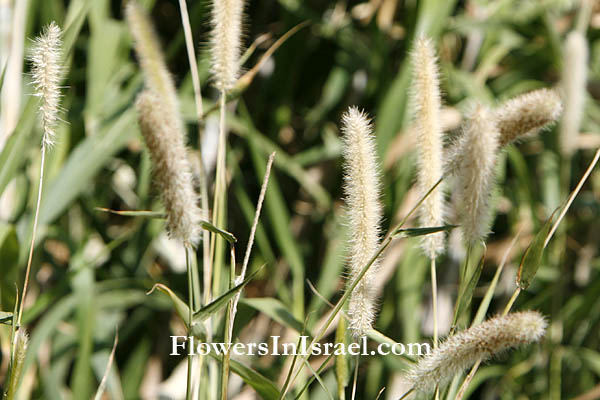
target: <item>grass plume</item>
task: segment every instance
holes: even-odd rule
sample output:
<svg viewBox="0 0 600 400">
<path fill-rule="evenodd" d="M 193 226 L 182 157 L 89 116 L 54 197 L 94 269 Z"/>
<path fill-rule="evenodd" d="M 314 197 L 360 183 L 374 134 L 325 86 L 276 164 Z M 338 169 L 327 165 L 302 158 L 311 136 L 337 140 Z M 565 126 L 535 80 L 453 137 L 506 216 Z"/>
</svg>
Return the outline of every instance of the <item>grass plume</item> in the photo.
<svg viewBox="0 0 600 400">
<path fill-rule="evenodd" d="M 441 107 L 441 100 L 438 74 L 437 59 L 432 41 L 421 37 L 416 42 L 412 53 L 413 69 L 413 86 L 411 94 L 414 106 L 416 130 L 418 135 L 418 167 L 417 180 L 419 189 L 422 195 L 438 182 L 442 176 L 443 162 L 442 156 L 443 148 L 442 128 L 440 119 Z M 422 227 L 440 226 L 444 224 L 444 195 L 442 189 L 438 188 L 426 198 L 420 209 L 420 223 Z M 423 237 L 422 245 L 426 255 L 434 260 L 444 249 L 444 233 L 437 233 Z"/>
<path fill-rule="evenodd" d="M 160 192 L 161 198 L 167 214 L 167 231 L 171 237 L 181 241 L 187 246 L 194 246 L 199 240 L 200 211 L 197 204 L 198 197 L 194 190 L 192 172 L 186 153 L 185 142 L 183 132 L 178 129 L 177 116 L 171 114 L 169 109 L 163 102 L 163 98 L 150 90 L 145 90 L 137 96 L 136 107 L 140 129 L 150 153 L 153 164 L 153 175 L 155 183 Z"/>
<path fill-rule="evenodd" d="M 342 117 L 345 195 L 346 205 L 349 220 L 350 248 L 349 273 L 351 283 L 377 251 L 380 238 L 380 226 L 382 211 L 380 201 L 380 186 L 379 167 L 376 160 L 376 152 L 372 132 L 372 127 L 367 115 L 355 107 L 351 107 Z M 378 260 L 375 262 L 351 293 L 348 306 L 349 326 L 354 336 L 359 337 L 365 334 L 372 326 L 375 315 L 375 281 L 377 273 Z"/>
<path fill-rule="evenodd" d="M 485 106 L 478 104 L 470 111 L 464 132 L 452 148 L 450 158 L 454 161 L 453 172 L 455 180 L 454 204 L 464 241 L 469 244 L 485 239 L 489 231 L 492 220 L 490 200 L 495 180 L 494 176 L 499 144 L 499 134 L 492 112 Z"/>
<path fill-rule="evenodd" d="M 495 112 L 500 135 L 499 146 L 503 147 L 512 142 L 519 139 L 534 135 L 542 129 L 546 128 L 558 120 L 562 111 L 562 102 L 557 92 L 550 89 L 540 89 L 520 95 L 505 102 Z"/>
<path fill-rule="evenodd" d="M 51 22 L 44 30 L 42 34 L 34 40 L 34 46 L 30 57 L 32 80 L 35 90 L 35 96 L 39 97 L 41 102 L 40 111 L 43 129 L 43 146 L 49 146 L 53 144 L 56 136 L 56 127 L 59 117 L 61 92 L 60 91 L 60 84 L 63 78 L 65 71 L 61 63 L 62 55 L 62 31 L 55 22 Z"/>
<path fill-rule="evenodd" d="M 212 72 L 213 72 L 215 85 L 220 91 L 227 92 L 233 88 L 238 78 L 240 66 L 239 61 L 241 51 L 242 19 L 244 4 L 244 0 L 220 0 L 213 2 L 211 21 L 213 29 L 211 36 Z"/>
<path fill-rule="evenodd" d="M 534 311 L 512 313 L 502 316 L 493 317 L 482 323 L 449 337 L 435 350 L 420 360 L 417 365 L 410 370 L 407 377 L 413 389 L 419 393 L 432 393 L 437 385 L 444 386 L 455 375 L 463 371 L 481 359 L 486 360 L 508 349 L 539 341 L 545 333 L 546 323 L 542 315 Z"/>
</svg>

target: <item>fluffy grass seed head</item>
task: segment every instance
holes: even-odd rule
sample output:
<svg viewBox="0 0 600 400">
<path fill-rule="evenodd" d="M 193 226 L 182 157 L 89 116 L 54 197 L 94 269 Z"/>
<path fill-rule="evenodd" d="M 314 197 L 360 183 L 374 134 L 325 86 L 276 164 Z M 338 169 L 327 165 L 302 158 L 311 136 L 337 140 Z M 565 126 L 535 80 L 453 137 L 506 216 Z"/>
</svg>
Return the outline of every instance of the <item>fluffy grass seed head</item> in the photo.
<svg viewBox="0 0 600 400">
<path fill-rule="evenodd" d="M 499 145 L 502 147 L 518 139 L 534 135 L 540 130 L 550 126 L 560 117 L 562 110 L 562 102 L 557 92 L 549 89 L 539 89 L 516 97 L 507 101 L 496 110 L 495 114 L 500 134 Z"/>
<path fill-rule="evenodd" d="M 576 150 L 578 137 L 584 110 L 587 76 L 588 45 L 585 36 L 577 31 L 572 31 L 567 37 L 564 49 L 564 67 L 562 73 L 562 77 L 561 88 L 565 105 L 564 106 L 564 112 L 560 126 L 560 150 L 563 154 L 570 155 Z"/>
<path fill-rule="evenodd" d="M 242 32 L 242 19 L 244 4 L 244 0 L 215 0 L 213 3 L 211 19 L 212 25 L 211 43 L 212 65 L 212 72 L 214 76 L 215 86 L 221 91 L 226 92 L 233 88 L 237 80 L 240 67 L 241 42 Z"/>
<path fill-rule="evenodd" d="M 34 40 L 34 45 L 29 59 L 32 65 L 31 72 L 35 95 L 41 99 L 40 113 L 43 127 L 43 146 L 49 146 L 53 144 L 56 136 L 56 126 L 59 119 L 61 89 L 60 85 L 65 73 L 63 65 L 61 64 L 62 56 L 62 42 L 61 38 L 62 34 L 61 30 L 55 22 L 51 22 L 44 30 L 42 34 Z"/>
<path fill-rule="evenodd" d="M 491 196 L 495 179 L 495 169 L 499 144 L 499 134 L 492 112 L 485 106 L 476 104 L 469 113 L 464 131 L 455 145 L 451 147 L 450 159 L 454 160 L 453 177 L 456 184 L 456 189 L 453 196 L 454 206 L 458 219 L 464 242 L 473 243 L 485 239 L 489 231 L 492 220 Z"/>
<path fill-rule="evenodd" d="M 148 89 L 139 94 L 136 103 L 139 126 L 151 156 L 154 182 L 160 193 L 167 217 L 167 231 L 172 238 L 182 241 L 187 246 L 193 246 L 197 244 L 199 237 L 200 210 L 197 203 L 197 195 L 193 186 L 193 179 L 191 167 L 187 156 L 183 133 L 178 128 L 177 118 L 167 110 L 162 97 Z"/>
<path fill-rule="evenodd" d="M 349 284 L 354 281 L 360 272 L 368 263 L 378 250 L 380 235 L 380 225 L 382 213 L 380 201 L 380 183 L 379 168 L 376 158 L 376 150 L 372 132 L 372 127 L 367 115 L 355 107 L 351 107 L 342 117 L 342 132 L 344 164 L 344 189 L 350 236 L 349 249 Z M 351 293 L 348 306 L 349 326 L 355 338 L 362 336 L 371 328 L 376 315 L 375 282 L 378 265 L 377 259 Z"/>
<path fill-rule="evenodd" d="M 146 87 L 155 93 L 160 94 L 163 104 L 174 114 L 179 114 L 179 105 L 174 81 L 172 76 L 168 70 L 162 50 L 160 45 L 160 41 L 146 12 L 135 0 L 129 0 L 125 8 L 125 14 L 130 31 L 133 37 L 135 51 L 142 70 Z M 179 120 L 180 127 L 178 129 L 183 130 L 183 123 Z"/>
<path fill-rule="evenodd" d="M 449 337 L 428 355 L 423 357 L 407 376 L 409 382 L 417 393 L 432 393 L 438 383 L 441 388 L 447 384 L 455 374 L 460 373 L 471 366 L 480 359 L 484 361 L 506 350 L 539 341 L 543 337 L 547 324 L 542 315 L 534 311 L 527 311 L 508 314 L 504 316 L 497 316 Z"/>
<path fill-rule="evenodd" d="M 421 195 L 425 195 L 442 177 L 443 163 L 443 142 L 441 122 L 441 100 L 438 75 L 437 59 L 433 44 L 429 39 L 421 38 L 416 41 L 412 54 L 413 84 L 411 93 L 415 116 L 414 120 L 417 134 L 418 156 L 418 165 L 417 182 Z M 420 224 L 424 227 L 440 226 L 444 224 L 444 193 L 439 185 L 424 201 L 420 208 Z M 423 236 L 422 246 L 427 257 L 434 258 L 444 251 L 444 232 Z"/>
</svg>

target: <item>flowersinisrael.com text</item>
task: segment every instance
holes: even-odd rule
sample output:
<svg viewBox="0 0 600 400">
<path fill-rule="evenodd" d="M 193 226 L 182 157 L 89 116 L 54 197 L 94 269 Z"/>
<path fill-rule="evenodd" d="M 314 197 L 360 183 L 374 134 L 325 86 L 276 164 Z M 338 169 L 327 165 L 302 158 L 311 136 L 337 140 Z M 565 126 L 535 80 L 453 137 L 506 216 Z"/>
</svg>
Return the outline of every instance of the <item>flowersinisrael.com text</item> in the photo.
<svg viewBox="0 0 600 400">
<path fill-rule="evenodd" d="M 280 343 L 280 336 L 271 336 L 269 342 L 251 343 L 212 343 L 198 342 L 195 337 L 181 336 L 171 336 L 171 355 L 207 355 L 211 353 L 218 355 L 223 355 L 230 351 L 235 355 L 240 356 L 244 355 L 257 356 L 271 355 L 296 356 L 322 355 L 327 356 L 332 355 L 397 355 L 420 356 L 429 354 L 431 346 L 427 343 L 411 343 L 407 344 L 397 343 L 381 343 L 372 349 L 368 349 L 366 336 L 358 342 L 348 344 L 342 343 L 315 343 L 311 345 L 309 336 L 300 336 L 300 343 Z"/>
</svg>

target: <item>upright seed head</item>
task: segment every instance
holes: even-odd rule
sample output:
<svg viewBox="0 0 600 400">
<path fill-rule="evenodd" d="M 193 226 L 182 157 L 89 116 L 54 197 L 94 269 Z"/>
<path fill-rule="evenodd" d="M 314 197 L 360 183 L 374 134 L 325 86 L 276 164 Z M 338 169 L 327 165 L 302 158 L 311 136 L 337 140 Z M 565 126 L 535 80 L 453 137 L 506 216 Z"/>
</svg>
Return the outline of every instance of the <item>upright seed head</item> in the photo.
<svg viewBox="0 0 600 400">
<path fill-rule="evenodd" d="M 432 393 L 438 384 L 441 388 L 447 384 L 455 374 L 462 372 L 480 359 L 484 361 L 505 350 L 539 341 L 545 333 L 546 323 L 542 315 L 534 311 L 512 313 L 505 316 L 494 317 L 480 324 L 449 337 L 428 355 L 421 359 L 418 363 L 407 375 L 408 380 L 417 393 Z"/>
<path fill-rule="evenodd" d="M 160 41 L 146 12 L 135 0 L 129 0 L 125 9 L 125 14 L 129 28 L 133 37 L 135 50 L 139 61 L 144 78 L 145 86 L 153 92 L 161 96 L 162 102 L 169 112 L 174 115 L 179 115 L 179 107 L 174 80 L 169 72 L 166 64 L 164 55 L 161 49 Z M 183 132 L 183 123 L 180 119 L 178 121 L 179 127 Z"/>
<path fill-rule="evenodd" d="M 187 157 L 183 133 L 178 128 L 177 119 L 169 112 L 160 95 L 147 89 L 139 94 L 136 103 L 139 125 L 150 154 L 153 165 L 153 176 L 167 214 L 167 231 L 172 238 L 180 240 L 187 246 L 193 246 L 198 242 L 199 236 L 200 211 L 197 204 L 197 195 L 194 190 L 192 171 Z"/>
<path fill-rule="evenodd" d="M 344 188 L 350 235 L 349 284 L 354 281 L 361 271 L 376 253 L 379 245 L 380 227 L 381 216 L 379 167 L 377 163 L 375 145 L 372 134 L 372 127 L 367 115 L 352 106 L 342 117 L 342 121 L 344 168 Z M 350 295 L 348 310 L 349 320 L 349 326 L 355 337 L 363 336 L 372 326 L 376 314 L 375 295 L 375 281 L 378 264 L 376 259 Z"/>
<path fill-rule="evenodd" d="M 456 184 L 456 189 L 453 196 L 454 204 L 464 241 L 470 243 L 485 239 L 489 231 L 491 223 L 491 199 L 498 148 L 499 133 L 491 111 L 485 106 L 477 104 L 470 113 L 463 133 L 455 145 L 451 147 L 451 154 L 449 158 L 453 160 L 455 165 L 453 173 Z"/>
<path fill-rule="evenodd" d="M 499 145 L 502 147 L 518 139 L 536 134 L 540 130 L 549 126 L 559 118 L 562 111 L 562 104 L 559 96 L 554 90 L 544 89 L 539 89 L 516 97 L 507 101 L 498 108 L 495 113 L 496 118 L 500 135 Z"/>
<path fill-rule="evenodd" d="M 564 114 L 561 121 L 560 128 L 560 151 L 566 155 L 571 155 L 576 149 L 584 108 L 586 90 L 588 49 L 587 42 L 584 36 L 579 31 L 573 31 L 567 37 L 564 50 L 564 65 L 561 84 L 565 105 Z"/>
<path fill-rule="evenodd" d="M 416 41 L 412 56 L 413 77 L 412 100 L 414 106 L 416 131 L 418 135 L 418 168 L 417 181 L 420 192 L 423 196 L 442 178 L 443 162 L 442 158 L 443 150 L 443 142 L 440 116 L 441 112 L 441 100 L 438 75 L 437 61 L 433 44 L 429 39 L 421 38 Z M 421 226 L 426 227 L 440 226 L 444 224 L 444 197 L 443 190 L 438 186 L 425 200 L 420 208 L 420 220 Z M 444 251 L 444 232 L 423 236 L 422 246 L 427 257 L 434 258 Z"/>
<path fill-rule="evenodd" d="M 29 58 L 32 65 L 31 72 L 35 91 L 35 95 L 41 99 L 41 104 L 40 111 L 43 128 L 43 145 L 48 146 L 53 145 L 56 133 L 55 129 L 58 121 L 58 115 L 60 108 L 60 84 L 63 78 L 65 71 L 61 64 L 62 56 L 62 42 L 61 38 L 62 34 L 61 30 L 55 22 L 51 22 L 45 29 L 41 35 L 34 40 L 33 50 Z"/>
<path fill-rule="evenodd" d="M 233 88 L 238 77 L 240 67 L 239 62 L 241 47 L 242 17 L 244 5 L 244 0 L 215 0 L 213 4 L 211 21 L 213 26 L 211 38 L 212 69 L 217 89 L 225 92 Z"/>
</svg>

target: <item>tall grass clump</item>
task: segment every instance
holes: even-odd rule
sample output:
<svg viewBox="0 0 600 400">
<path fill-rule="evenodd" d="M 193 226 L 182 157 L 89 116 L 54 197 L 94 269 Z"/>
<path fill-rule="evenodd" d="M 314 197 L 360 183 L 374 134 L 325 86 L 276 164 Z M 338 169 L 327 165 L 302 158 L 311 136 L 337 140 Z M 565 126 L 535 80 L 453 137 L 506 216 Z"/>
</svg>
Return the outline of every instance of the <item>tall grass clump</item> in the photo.
<svg viewBox="0 0 600 400">
<path fill-rule="evenodd" d="M 380 180 L 371 123 L 366 114 L 355 107 L 350 107 L 348 111 L 342 115 L 342 121 L 344 168 L 344 188 L 350 240 L 349 282 L 353 282 L 358 276 L 362 269 L 376 253 L 378 249 L 380 233 L 380 224 L 382 212 L 380 201 Z M 363 336 L 372 327 L 376 312 L 375 288 L 379 261 L 376 260 L 351 293 L 348 304 L 349 327 L 355 338 Z"/>
</svg>

